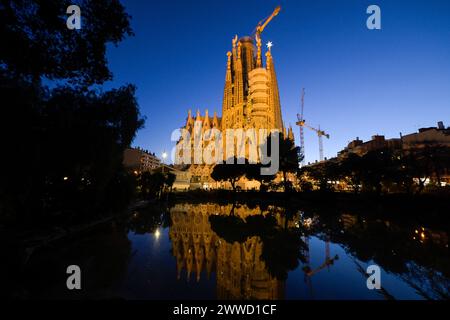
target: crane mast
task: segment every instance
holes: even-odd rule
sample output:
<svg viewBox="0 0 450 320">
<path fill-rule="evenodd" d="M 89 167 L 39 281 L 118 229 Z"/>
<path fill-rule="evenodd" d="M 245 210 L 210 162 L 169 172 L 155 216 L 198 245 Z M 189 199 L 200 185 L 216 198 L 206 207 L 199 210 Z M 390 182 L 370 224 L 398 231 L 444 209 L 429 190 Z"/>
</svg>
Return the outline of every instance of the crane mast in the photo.
<svg viewBox="0 0 450 320">
<path fill-rule="evenodd" d="M 323 137 L 326 137 L 328 140 L 330 137 L 331 136 L 324 131 L 320 129 L 320 125 L 319 128 L 319 129 L 314 128 L 310 126 L 305 123 L 304 126 L 314 131 L 315 131 L 318 136 L 319 142 L 319 153 L 320 161 L 324 161 L 324 154 L 323 141 Z"/>
<path fill-rule="evenodd" d="M 304 126 L 305 125 L 300 125 L 300 144 L 301 154 L 303 155 L 303 159 L 301 163 L 302 168 L 306 163 L 305 160 L 305 150 L 304 131 Z M 301 113 L 299 117 L 299 122 L 301 122 L 304 124 L 304 104 L 305 90 L 303 87 L 302 91 L 301 102 Z"/>
<path fill-rule="evenodd" d="M 323 138 L 321 137 L 326 137 L 328 140 L 330 137 L 330 135 L 321 130 L 320 131 L 320 126 L 318 130 L 311 128 L 312 129 L 317 133 L 319 140 L 319 151 L 320 161 L 324 161 L 324 153 L 323 142 Z"/>
<path fill-rule="evenodd" d="M 320 129 L 320 125 L 318 129 L 317 129 L 308 125 L 305 120 L 304 117 L 304 100 L 305 92 L 303 88 L 302 92 L 301 105 L 301 113 L 297 114 L 298 122 L 295 123 L 300 127 L 300 135 L 301 147 L 303 154 L 303 156 L 305 156 L 304 149 L 304 127 L 306 127 L 311 130 L 315 132 L 317 134 L 319 141 L 319 155 L 320 161 L 324 161 L 324 156 L 323 137 L 330 138 L 330 135 L 324 131 Z M 304 166 L 304 162 L 302 160 L 302 166 Z"/>
</svg>

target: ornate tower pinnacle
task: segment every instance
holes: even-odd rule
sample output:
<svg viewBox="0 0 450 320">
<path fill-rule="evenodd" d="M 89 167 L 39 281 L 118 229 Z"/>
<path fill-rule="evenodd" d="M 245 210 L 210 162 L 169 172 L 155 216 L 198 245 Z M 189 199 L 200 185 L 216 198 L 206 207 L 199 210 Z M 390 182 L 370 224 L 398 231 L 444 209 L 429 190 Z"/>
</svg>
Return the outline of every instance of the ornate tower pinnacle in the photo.
<svg viewBox="0 0 450 320">
<path fill-rule="evenodd" d="M 279 92 L 276 74 L 273 59 L 270 51 L 266 51 L 266 68 L 269 74 L 269 80 L 270 86 L 269 90 L 270 94 L 269 99 L 269 103 L 271 107 L 271 112 L 274 116 L 274 127 L 280 130 L 284 127 L 283 125 L 282 118 L 280 101 Z"/>
<path fill-rule="evenodd" d="M 222 107 L 222 111 L 224 115 L 225 110 L 226 110 L 232 107 L 233 103 L 232 75 L 231 64 L 231 58 L 232 54 L 231 52 L 227 52 L 227 68 L 225 80 L 224 93 Z"/>
<path fill-rule="evenodd" d="M 241 42 L 239 42 L 237 48 L 237 58 L 235 67 L 234 92 L 234 105 L 237 105 L 243 103 L 244 99 L 244 86 L 243 79 L 244 81 L 241 55 L 242 47 Z"/>
<path fill-rule="evenodd" d="M 288 135 L 288 139 L 291 139 L 289 140 L 294 141 L 294 135 L 293 130 L 291 125 L 289 126 Z"/>
<path fill-rule="evenodd" d="M 217 115 L 217 113 L 218 112 L 214 111 L 213 123 L 213 127 L 215 128 L 219 128 L 219 123 Z"/>
<path fill-rule="evenodd" d="M 205 114 L 204 120 L 203 123 L 203 128 L 208 129 L 210 128 L 210 124 L 209 113 L 208 109 L 206 109 Z"/>
<path fill-rule="evenodd" d="M 261 53 L 262 55 L 261 48 L 261 40 L 260 36 L 256 35 L 257 49 L 257 59 L 256 66 L 257 68 L 261 68 L 262 66 L 262 62 Z"/>
<path fill-rule="evenodd" d="M 193 124 L 192 113 L 191 109 L 189 109 L 188 113 L 188 117 L 186 123 L 186 128 L 189 129 L 192 125 Z"/>
</svg>

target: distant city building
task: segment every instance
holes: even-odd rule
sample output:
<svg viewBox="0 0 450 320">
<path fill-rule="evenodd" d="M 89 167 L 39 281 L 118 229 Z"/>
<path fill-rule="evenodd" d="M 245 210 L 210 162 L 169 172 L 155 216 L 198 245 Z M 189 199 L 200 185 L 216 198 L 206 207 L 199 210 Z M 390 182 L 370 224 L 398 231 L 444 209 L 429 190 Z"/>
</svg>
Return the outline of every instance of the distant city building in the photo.
<svg viewBox="0 0 450 320">
<path fill-rule="evenodd" d="M 348 146 L 338 153 L 337 157 L 329 159 L 324 162 L 317 162 L 313 164 L 307 164 L 311 167 L 323 165 L 324 163 L 328 164 L 333 163 L 337 164 L 346 158 L 350 154 L 355 154 L 362 156 L 369 152 L 384 149 L 388 149 L 394 152 L 400 152 L 405 155 L 413 155 L 419 153 L 426 148 L 432 150 L 439 147 L 450 148 L 450 127 L 445 128 L 443 122 L 439 122 L 437 127 L 421 128 L 417 132 L 405 135 L 400 135 L 400 138 L 386 139 L 381 135 L 374 135 L 370 141 L 364 142 L 358 138 L 349 143 Z M 433 179 L 440 178 L 438 180 L 442 186 L 450 185 L 450 168 L 445 168 L 439 174 L 435 173 L 425 182 L 425 185 L 429 184 Z M 328 181 L 338 190 L 347 190 L 348 186 L 340 181 Z M 304 178 L 311 182 L 314 180 L 306 174 Z M 415 180 L 417 184 L 417 180 L 422 177 L 416 177 Z"/>
<path fill-rule="evenodd" d="M 125 150 L 124 154 L 124 158 L 123 162 L 125 167 L 131 171 L 140 172 L 152 171 L 153 170 L 161 167 L 161 160 L 157 158 L 155 154 L 143 149 L 139 148 L 130 148 Z"/>
<path fill-rule="evenodd" d="M 418 133 L 409 134 L 401 137 L 403 150 L 415 148 L 423 148 L 427 146 L 443 146 L 450 147 L 450 127 L 445 128 L 443 122 L 439 122 L 437 127 L 423 128 L 419 129 Z"/>
<path fill-rule="evenodd" d="M 364 142 L 358 138 L 349 143 L 347 147 L 338 153 L 339 158 L 344 157 L 349 153 L 354 153 L 361 156 L 371 151 L 383 149 L 400 150 L 408 151 L 414 149 L 416 150 L 421 148 L 433 146 L 445 146 L 450 147 L 450 128 L 445 128 L 443 122 L 439 122 L 437 127 L 423 128 L 419 129 L 418 132 L 402 136 L 400 138 L 386 139 L 381 135 L 374 135 L 370 141 Z"/>
</svg>

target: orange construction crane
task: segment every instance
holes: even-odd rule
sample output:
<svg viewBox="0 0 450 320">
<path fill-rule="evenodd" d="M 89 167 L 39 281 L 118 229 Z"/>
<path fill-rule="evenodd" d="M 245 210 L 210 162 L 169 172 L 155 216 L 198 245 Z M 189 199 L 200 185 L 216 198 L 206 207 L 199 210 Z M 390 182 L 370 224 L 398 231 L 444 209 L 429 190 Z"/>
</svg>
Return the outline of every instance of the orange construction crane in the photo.
<svg viewBox="0 0 450 320">
<path fill-rule="evenodd" d="M 281 10 L 281 6 L 277 6 L 279 7 L 276 7 L 272 14 L 267 18 L 260 21 L 257 26 L 255 32 L 257 38 L 261 39 L 261 34 L 267 26 L 273 19 L 273 18 L 277 16 Z"/>
<path fill-rule="evenodd" d="M 298 115 L 298 119 L 299 121 L 295 124 L 301 127 L 299 128 L 306 127 L 314 131 L 318 135 L 319 141 L 319 153 L 320 161 L 323 161 L 324 159 L 323 137 L 326 137 L 328 140 L 330 137 L 330 135 L 324 131 L 319 128 L 320 129 L 317 129 L 308 125 L 303 118 L 303 116 Z"/>
</svg>

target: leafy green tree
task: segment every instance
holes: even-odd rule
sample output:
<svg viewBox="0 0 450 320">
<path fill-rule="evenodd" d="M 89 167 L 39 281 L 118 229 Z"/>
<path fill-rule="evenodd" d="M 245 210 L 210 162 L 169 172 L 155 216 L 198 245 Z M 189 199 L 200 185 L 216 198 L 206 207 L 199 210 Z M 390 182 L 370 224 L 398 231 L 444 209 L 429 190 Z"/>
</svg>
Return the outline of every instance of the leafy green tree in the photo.
<svg viewBox="0 0 450 320">
<path fill-rule="evenodd" d="M 450 167 L 450 148 L 439 145 L 428 145 L 422 148 L 414 148 L 408 151 L 408 157 L 410 160 L 409 165 L 413 176 L 418 180 L 418 193 L 421 193 L 424 189 L 426 182 L 435 179 L 438 186 L 440 186 L 441 180 L 443 175 L 447 174 Z"/>
<path fill-rule="evenodd" d="M 157 198 L 161 198 L 161 197 L 163 193 L 166 181 L 166 175 L 161 172 L 156 172 L 152 174 L 152 189 L 156 195 Z"/>
<path fill-rule="evenodd" d="M 7 74 L 14 78 L 37 83 L 44 77 L 51 80 L 63 80 L 73 85 L 87 87 L 96 84 L 100 84 L 112 79 L 112 74 L 107 66 L 106 51 L 107 43 L 118 45 L 125 37 L 133 34 L 130 25 L 130 17 L 119 0 L 100 0 L 94 1 L 84 0 L 76 1 L 82 11 L 82 29 L 75 31 L 69 31 L 66 26 L 67 8 L 74 3 L 69 0 L 2 0 L 0 4 L 0 37 L 5 44 L 0 50 L 0 68 Z"/>
<path fill-rule="evenodd" d="M 154 192 L 153 187 L 152 175 L 150 172 L 146 171 L 147 172 L 143 172 L 139 175 L 137 180 L 138 182 L 137 186 L 139 190 L 139 194 L 142 199 L 148 199 L 153 193 Z"/>
<path fill-rule="evenodd" d="M 280 135 L 280 171 L 282 172 L 283 178 L 284 192 L 292 189 L 292 183 L 288 179 L 288 173 L 297 174 L 299 169 L 299 165 L 303 158 L 303 154 L 301 154 L 301 148 L 296 146 L 293 141 L 289 139 L 285 139 L 283 135 Z"/>
<path fill-rule="evenodd" d="M 238 164 L 238 159 L 234 158 L 234 159 L 228 161 L 230 164 L 225 163 L 216 165 L 213 169 L 211 176 L 215 181 L 226 181 L 230 183 L 235 193 L 237 189 L 236 183 L 246 174 L 246 164 Z"/>
<path fill-rule="evenodd" d="M 342 160 L 339 164 L 339 170 L 342 177 L 351 185 L 353 190 L 355 194 L 359 193 L 362 182 L 362 175 L 364 168 L 362 162 L 362 160 L 360 156 L 354 153 L 349 153 L 346 158 Z"/>
<path fill-rule="evenodd" d="M 176 180 L 176 175 L 170 172 L 168 173 L 167 173 L 165 181 L 166 186 L 172 191 L 172 188 Z"/>
<path fill-rule="evenodd" d="M 288 179 L 288 173 L 297 174 L 299 170 L 299 164 L 303 159 L 303 155 L 300 147 L 296 147 L 293 141 L 289 139 L 285 139 L 283 134 L 278 134 L 279 158 L 279 170 L 282 174 L 283 180 L 282 182 L 285 192 L 292 189 L 292 183 Z M 271 146 L 273 137 L 269 135 L 266 140 L 262 147 L 263 150 L 267 150 L 267 154 L 270 155 L 272 154 Z"/>
<path fill-rule="evenodd" d="M 107 44 L 117 45 L 124 37 L 132 34 L 128 16 L 118 0 L 80 1 L 83 19 L 82 30 L 69 31 L 66 26 L 66 8 L 73 3 L 65 0 L 2 0 L 0 4 L 0 38 L 8 45 L 0 46 L 0 95 L 5 104 L 0 110 L 0 134 L 2 147 L 13 156 L 2 158 L 0 166 L 0 217 L 12 218 L 21 216 L 32 217 L 49 216 L 51 212 L 72 216 L 91 215 L 95 212 L 116 211 L 111 206 L 116 200 L 131 201 L 122 197 L 114 197 L 120 189 L 129 190 L 133 180 L 127 177 L 122 164 L 123 152 L 131 143 L 137 131 L 143 124 L 135 97 L 135 87 L 130 85 L 104 92 L 99 85 L 112 78 L 105 55 Z M 43 79 L 52 85 L 52 89 L 43 84 Z M 124 192 L 122 196 L 132 193 Z"/>
<path fill-rule="evenodd" d="M 319 163 L 312 165 L 303 167 L 299 170 L 299 174 L 301 178 L 306 180 L 306 177 L 314 181 L 314 184 L 320 189 L 318 190 L 324 191 L 329 190 L 330 187 L 328 183 L 329 179 L 327 169 L 327 164 L 324 162 L 320 163 Z"/>
<path fill-rule="evenodd" d="M 362 171 L 362 178 L 363 186 L 367 191 L 374 192 L 378 195 L 380 195 L 382 191 L 383 181 L 389 177 L 388 171 L 385 169 L 392 167 L 394 156 L 392 150 L 388 149 L 372 150 L 362 156 L 362 166 L 366 169 Z"/>
<path fill-rule="evenodd" d="M 414 157 L 410 154 L 399 150 L 393 152 L 393 157 L 391 162 L 389 166 L 385 168 L 386 174 L 385 178 L 383 182 L 384 187 L 388 189 L 388 192 L 405 192 L 409 194 L 412 192 L 414 184 L 414 173 L 412 167 L 413 167 Z"/>
<path fill-rule="evenodd" d="M 262 192 L 264 192 L 268 190 L 268 184 L 273 181 L 276 177 L 276 175 L 267 175 L 261 174 L 261 170 L 265 167 L 261 164 L 259 163 L 257 164 L 247 164 L 245 170 L 245 175 L 247 179 L 251 180 L 255 180 L 261 183 L 260 190 Z"/>
<path fill-rule="evenodd" d="M 313 190 L 313 184 L 304 177 L 300 175 L 299 182 L 300 188 L 302 192 L 309 192 Z"/>
</svg>

